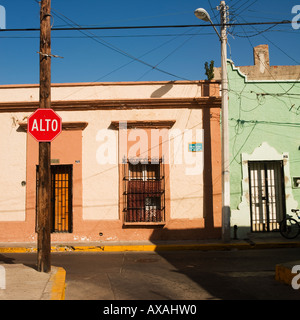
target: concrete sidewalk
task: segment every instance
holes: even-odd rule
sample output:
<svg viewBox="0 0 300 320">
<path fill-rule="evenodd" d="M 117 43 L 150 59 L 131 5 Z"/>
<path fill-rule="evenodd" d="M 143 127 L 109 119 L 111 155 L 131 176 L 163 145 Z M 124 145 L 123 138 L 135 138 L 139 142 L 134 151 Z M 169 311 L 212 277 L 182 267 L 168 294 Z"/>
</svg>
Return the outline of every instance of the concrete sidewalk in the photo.
<svg viewBox="0 0 300 320">
<path fill-rule="evenodd" d="M 20 264 L 5 264 L 0 262 L 0 300 L 64 300 L 65 288 L 65 279 L 66 273 L 63 268 L 56 267 L 52 267 L 50 273 L 44 273 L 36 271 L 34 268 Z"/>
</svg>

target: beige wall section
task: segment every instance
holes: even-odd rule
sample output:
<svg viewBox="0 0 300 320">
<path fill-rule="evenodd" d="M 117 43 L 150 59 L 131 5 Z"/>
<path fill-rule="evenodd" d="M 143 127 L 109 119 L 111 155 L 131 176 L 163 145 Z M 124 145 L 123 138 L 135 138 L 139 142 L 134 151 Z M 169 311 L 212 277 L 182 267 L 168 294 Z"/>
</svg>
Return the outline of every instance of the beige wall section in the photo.
<svg viewBox="0 0 300 320">
<path fill-rule="evenodd" d="M 97 151 L 103 142 L 101 142 L 101 135 L 99 131 L 108 130 L 111 122 L 113 111 L 87 111 L 83 112 L 58 112 L 64 121 L 79 121 L 87 122 L 88 125 L 82 134 L 82 177 L 83 199 L 83 220 L 114 220 L 118 219 L 118 167 L 117 158 L 115 158 L 115 163 L 102 165 L 97 162 Z M 115 149 L 115 154 L 117 151 L 117 144 L 110 146 L 110 150 Z M 112 133 L 117 137 L 117 132 Z M 109 143 L 106 139 L 105 142 Z"/>
<path fill-rule="evenodd" d="M 52 233 L 52 241 L 117 240 L 155 240 L 200 239 L 219 236 L 221 223 L 220 174 L 220 99 L 206 99 L 214 95 L 211 90 L 219 87 L 217 83 L 208 84 L 202 81 L 188 82 L 177 82 L 93 84 L 68 84 L 52 86 L 52 100 L 63 103 L 55 110 L 62 118 L 64 122 L 85 122 L 89 125 L 82 131 L 78 130 L 73 132 L 66 130 L 53 143 L 52 158 L 60 158 L 62 163 L 73 164 L 74 172 L 74 208 L 73 233 L 64 234 Z M 169 204 L 166 225 L 157 227 L 124 227 L 120 215 L 119 189 L 118 130 L 112 126 L 112 121 L 176 121 L 171 129 L 169 178 L 170 192 L 166 200 Z M 0 158 L 1 172 L 1 180 L 5 182 L 0 185 L 0 241 L 32 241 L 36 240 L 35 227 L 35 167 L 37 163 L 37 142 L 23 132 L 18 125 L 14 126 L 12 117 L 21 122 L 33 112 L 22 113 L 18 110 L 38 107 L 38 85 L 17 86 L 0 86 L 0 111 L 1 131 L 0 145 L 2 153 Z M 192 156 L 186 151 L 190 142 L 204 142 L 204 148 L 204 167 L 204 174 L 190 174 L 195 165 L 193 161 L 189 164 L 185 157 Z M 110 163 L 102 163 L 99 155 L 106 142 L 108 146 L 107 153 L 116 159 Z M 101 99 L 110 100 L 109 109 L 101 109 Z M 84 101 L 81 111 L 72 106 L 77 100 Z M 183 134 L 190 129 L 193 134 L 184 141 Z M 75 162 L 79 157 L 82 142 L 82 158 L 79 165 Z M 131 99 L 135 102 L 126 108 L 126 99 Z M 21 181 L 26 181 L 26 187 L 21 186 Z M 200 133 L 198 137 L 194 136 L 197 129 Z M 161 105 L 164 98 L 171 98 Z M 64 105 L 63 101 L 70 100 L 69 104 Z M 219 89 L 214 93 L 218 97 Z M 7 112 L 11 107 L 14 112 Z M 98 233 L 103 233 L 101 239 Z M 95 99 L 97 105 L 92 104 Z M 25 193 L 27 189 L 27 203 Z"/>
<path fill-rule="evenodd" d="M 0 221 L 25 221 L 25 202 L 26 186 L 22 186 L 22 181 L 26 181 L 26 132 L 18 132 L 17 120 L 22 120 L 26 114 L 0 114 L 1 131 L 0 144 L 1 155 L 0 158 L 1 178 L 0 189 Z"/>
<path fill-rule="evenodd" d="M 188 152 L 188 144 L 194 142 L 204 143 L 203 137 L 202 110 L 198 109 L 199 110 L 186 110 L 182 111 L 177 114 L 176 123 L 170 131 L 172 139 L 170 145 L 171 150 L 170 175 L 171 203 L 171 212 L 170 217 L 173 219 L 196 219 L 203 218 L 203 152 L 195 153 Z M 182 159 L 182 163 L 176 160 L 177 157 Z M 181 139 L 180 143 L 175 142 L 177 138 Z M 197 171 L 196 165 L 200 167 L 200 172 Z"/>
<path fill-rule="evenodd" d="M 203 178 L 202 174 L 199 175 L 187 174 L 189 169 L 193 170 L 195 166 L 194 159 L 188 159 L 191 164 L 186 164 L 186 157 L 191 156 L 183 149 L 188 147 L 188 143 L 196 140 L 196 129 L 202 131 L 202 110 L 176 109 L 169 110 L 163 109 L 157 110 L 152 109 L 148 110 L 120 110 L 77 112 L 58 112 L 64 121 L 75 121 L 76 118 L 89 124 L 83 133 L 83 152 L 82 156 L 83 160 L 82 172 L 83 178 L 83 220 L 119 220 L 119 180 L 118 157 L 118 131 L 110 127 L 112 121 L 137 120 L 177 120 L 170 131 L 173 132 L 177 142 L 171 140 L 170 171 L 171 208 L 170 217 L 173 219 L 186 219 L 202 218 L 202 210 L 197 209 L 203 207 Z M 106 160 L 98 158 L 104 149 L 111 153 L 114 163 L 110 163 L 102 164 Z M 186 133 L 187 138 L 184 142 L 184 129 L 190 129 L 191 135 L 191 140 Z M 174 158 L 179 156 L 181 157 L 182 163 L 174 163 Z"/>
<path fill-rule="evenodd" d="M 64 84 L 52 84 L 52 89 L 51 96 L 53 101 L 58 100 L 56 101 L 62 100 L 66 101 L 71 100 L 84 100 L 111 99 L 115 100 L 122 99 L 132 99 L 165 98 L 176 98 L 197 97 L 201 97 L 201 90 L 203 82 L 197 81 L 190 82 L 178 81 L 173 82 L 141 82 L 137 83 L 133 82 L 116 83 Z M 30 102 L 39 100 L 39 89 L 37 85 L 17 86 L 8 85 L 6 86 L 0 86 L 0 102 Z"/>
</svg>

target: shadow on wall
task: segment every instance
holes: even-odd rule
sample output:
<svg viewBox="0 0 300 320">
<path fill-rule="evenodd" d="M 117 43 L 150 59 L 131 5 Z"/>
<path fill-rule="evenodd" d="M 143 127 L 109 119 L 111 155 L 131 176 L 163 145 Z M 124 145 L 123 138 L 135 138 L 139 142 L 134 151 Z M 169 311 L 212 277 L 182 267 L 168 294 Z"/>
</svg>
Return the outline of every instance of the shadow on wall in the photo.
<svg viewBox="0 0 300 320">
<path fill-rule="evenodd" d="M 184 220 L 182 220 L 182 225 L 180 220 L 171 220 L 169 225 L 165 226 L 139 226 L 138 228 L 149 229 L 153 231 L 148 239 L 154 243 L 160 241 L 196 240 L 213 239 L 221 239 L 221 199 L 220 182 L 221 172 L 219 159 L 221 154 L 216 154 L 216 148 L 213 144 L 212 136 L 214 133 L 215 128 L 212 128 L 211 121 L 212 114 L 210 108 L 203 108 L 204 149 L 204 160 L 203 183 L 203 207 L 198 209 L 204 218 L 205 219 L 199 219 L 195 224 L 195 228 L 188 227 L 184 228 Z M 122 227 L 128 229 L 136 229 L 136 226 L 127 226 Z M 213 146 L 215 150 L 212 150 Z"/>
<path fill-rule="evenodd" d="M 171 81 L 164 85 L 163 85 L 152 93 L 151 96 L 151 98 L 161 98 L 167 94 L 173 87 L 174 85 L 174 81 Z M 214 91 L 211 87 L 211 81 L 204 81 L 200 86 L 202 90 L 202 96 L 205 97 L 209 97 L 212 95 L 214 95 Z"/>
<path fill-rule="evenodd" d="M 156 90 L 151 94 L 151 98 L 160 98 L 162 97 L 170 91 L 173 87 L 173 81 L 170 81 L 170 82 L 160 87 L 160 88 Z"/>
</svg>

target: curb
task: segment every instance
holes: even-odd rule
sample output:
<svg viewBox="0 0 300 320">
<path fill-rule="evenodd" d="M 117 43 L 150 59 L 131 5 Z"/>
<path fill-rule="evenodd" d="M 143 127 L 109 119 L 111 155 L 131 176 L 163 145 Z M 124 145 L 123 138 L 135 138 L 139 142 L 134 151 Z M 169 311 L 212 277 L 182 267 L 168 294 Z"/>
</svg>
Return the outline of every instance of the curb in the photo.
<svg viewBox="0 0 300 320">
<path fill-rule="evenodd" d="M 139 252 L 154 251 L 169 251 L 192 250 L 206 251 L 213 250 L 220 250 L 243 249 L 248 249 L 250 244 L 190 244 L 188 245 L 121 245 L 113 246 L 109 245 L 105 246 L 90 246 L 72 247 L 71 251 L 84 252 L 126 252 L 130 251 L 134 252 L 141 251 Z"/>
<path fill-rule="evenodd" d="M 294 275 L 292 275 L 291 270 L 292 269 L 283 265 L 276 265 L 275 270 L 275 280 L 282 283 L 289 285 L 291 285 L 292 280 Z"/>
<path fill-rule="evenodd" d="M 220 250 L 224 251 L 229 250 L 247 250 L 258 249 L 293 248 L 300 248 L 300 242 L 257 242 L 257 243 L 250 241 L 249 242 L 239 243 L 219 243 L 197 244 L 172 244 L 142 245 L 111 245 L 113 244 L 104 245 L 81 246 L 63 245 L 51 246 L 51 252 L 131 252 L 162 251 L 169 251 L 188 250 L 203 251 Z M 38 251 L 33 245 L 32 247 L 0 247 L 0 253 L 33 253 Z"/>
<path fill-rule="evenodd" d="M 61 267 L 59 267 L 57 271 L 52 275 L 50 281 L 52 284 L 50 300 L 65 300 L 65 286 L 66 270 Z"/>
<path fill-rule="evenodd" d="M 286 285 L 292 286 L 292 281 L 293 279 L 296 275 L 296 273 L 293 273 L 292 270 L 294 266 L 298 266 L 300 265 L 300 261 L 299 260 L 297 261 L 289 262 L 284 264 L 280 264 L 276 265 L 275 270 L 275 280 L 281 283 L 288 284 Z"/>
<path fill-rule="evenodd" d="M 219 250 L 223 251 L 234 250 L 247 250 L 258 249 L 293 248 L 300 248 L 300 242 L 287 242 L 267 243 L 263 242 L 259 243 L 249 242 L 243 243 L 220 243 L 198 244 L 170 244 L 148 245 L 115 245 L 93 246 L 62 246 L 54 248 L 53 252 L 71 251 L 78 252 L 127 252 L 129 251 L 136 252 L 157 251 L 155 252 L 168 251 L 192 250 L 199 251 L 210 251 Z"/>
<path fill-rule="evenodd" d="M 65 268 L 52 266 L 50 276 L 48 281 L 43 292 L 40 300 L 65 300 L 65 289 L 66 285 L 65 283 L 66 277 L 66 273 Z"/>
</svg>

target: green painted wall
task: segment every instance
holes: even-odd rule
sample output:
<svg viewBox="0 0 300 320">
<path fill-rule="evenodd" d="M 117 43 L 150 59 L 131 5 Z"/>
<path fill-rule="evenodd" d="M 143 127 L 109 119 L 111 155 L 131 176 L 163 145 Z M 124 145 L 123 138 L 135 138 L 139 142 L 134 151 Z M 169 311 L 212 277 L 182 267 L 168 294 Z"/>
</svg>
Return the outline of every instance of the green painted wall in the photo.
<svg viewBox="0 0 300 320">
<path fill-rule="evenodd" d="M 263 142 L 267 142 L 269 146 L 275 149 L 280 154 L 285 153 L 289 153 L 289 167 L 291 183 L 293 177 L 300 176 L 300 81 L 247 81 L 246 77 L 234 66 L 232 62 L 228 62 L 229 98 L 229 120 L 231 164 L 230 168 L 231 172 L 231 207 L 232 211 L 237 210 L 241 204 L 243 192 L 242 181 L 243 180 L 241 154 L 243 153 L 252 154 Z M 232 219 L 234 223 L 238 214 L 245 217 L 238 221 L 245 226 L 249 225 L 249 212 L 233 212 Z M 300 207 L 300 189 L 291 188 L 291 191 L 294 199 L 293 206 L 297 201 Z"/>
</svg>

